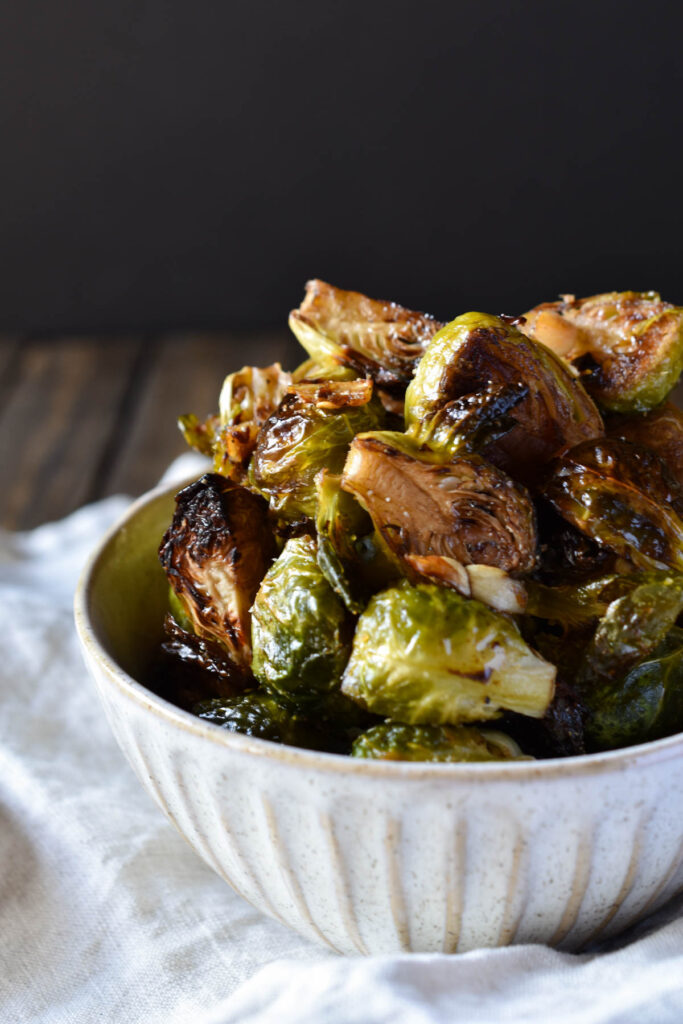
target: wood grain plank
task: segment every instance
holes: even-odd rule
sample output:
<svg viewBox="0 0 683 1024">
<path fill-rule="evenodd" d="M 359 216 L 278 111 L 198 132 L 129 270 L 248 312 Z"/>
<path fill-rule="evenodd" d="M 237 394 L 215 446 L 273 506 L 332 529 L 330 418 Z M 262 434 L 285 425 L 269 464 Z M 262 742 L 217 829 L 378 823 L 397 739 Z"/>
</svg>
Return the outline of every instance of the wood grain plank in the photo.
<svg viewBox="0 0 683 1024">
<path fill-rule="evenodd" d="M 130 422 L 130 429 L 103 486 L 103 494 L 122 493 L 137 495 L 153 486 L 173 459 L 188 449 L 176 426 L 177 416 L 191 411 L 202 417 L 217 410 L 219 392 L 225 375 L 244 365 L 267 365 L 277 360 L 286 366 L 293 366 L 304 358 L 304 354 L 292 337 L 284 331 L 248 334 L 204 333 L 168 335 L 159 340 L 157 353 L 143 394 Z"/>
<path fill-rule="evenodd" d="M 66 514 L 91 498 L 93 479 L 107 445 L 143 343 L 140 338 L 125 337 L 108 339 L 74 338 L 29 340 L 22 343 L 12 385 L 0 413 L 0 522 L 9 528 L 26 529 Z"/>
</svg>

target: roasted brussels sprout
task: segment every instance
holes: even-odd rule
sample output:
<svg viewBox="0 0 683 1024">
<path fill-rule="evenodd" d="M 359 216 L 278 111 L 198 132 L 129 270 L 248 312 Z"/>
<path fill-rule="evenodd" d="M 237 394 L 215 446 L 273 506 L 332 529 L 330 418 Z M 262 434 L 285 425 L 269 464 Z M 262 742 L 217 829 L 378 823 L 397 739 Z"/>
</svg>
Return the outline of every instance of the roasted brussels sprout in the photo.
<svg viewBox="0 0 683 1024">
<path fill-rule="evenodd" d="M 639 292 L 605 293 L 578 300 L 572 295 L 563 296 L 560 301 L 541 304 L 526 314 L 520 329 L 584 371 L 581 379 L 589 392 L 604 409 L 618 412 L 645 411 L 659 404 L 675 386 L 683 368 L 683 309 L 663 301 L 657 292 Z"/>
<path fill-rule="evenodd" d="M 314 722 L 307 717 L 279 704 L 273 695 L 257 691 L 238 696 L 225 698 L 221 697 L 200 702 L 192 709 L 198 717 L 233 732 L 309 749 L 319 749 L 322 737 Z"/>
<path fill-rule="evenodd" d="M 298 700 L 315 699 L 338 688 L 343 670 L 349 655 L 352 627 L 345 607 L 335 593 L 319 567 L 315 541 L 307 536 L 291 538 L 264 578 L 253 604 L 252 613 L 253 673 L 260 682 L 285 697 L 296 695 Z"/>
<path fill-rule="evenodd" d="M 292 311 L 289 322 L 293 333 L 312 358 L 325 364 L 329 360 L 353 370 L 362 376 L 369 376 L 379 385 L 391 392 L 401 391 L 410 380 L 417 364 L 431 338 L 443 325 L 427 315 L 409 310 L 395 303 L 371 299 L 357 292 L 344 291 L 319 280 L 308 281 L 304 300 L 297 310 Z"/>
<path fill-rule="evenodd" d="M 370 596 L 399 576 L 382 540 L 376 532 L 371 518 L 350 493 L 342 489 L 340 476 L 323 470 L 317 475 L 318 510 L 316 520 L 318 563 L 327 580 L 352 613 L 358 614 L 363 610 Z"/>
<path fill-rule="evenodd" d="M 683 412 L 673 404 L 667 402 L 645 414 L 617 415 L 610 417 L 606 422 L 606 430 L 609 437 L 632 442 L 649 448 L 661 458 L 679 486 L 683 488 Z"/>
<path fill-rule="evenodd" d="M 545 496 L 566 520 L 600 544 L 605 545 L 641 569 L 672 567 L 683 571 L 683 494 L 658 457 L 648 449 L 628 442 L 609 439 L 581 443 L 556 460 L 544 489 Z"/>
<path fill-rule="evenodd" d="M 477 601 L 467 599 L 450 590 L 426 583 L 413 586 L 406 581 L 373 597 L 358 621 L 351 656 L 344 673 L 342 691 L 374 712 L 410 724 L 455 724 L 496 718 L 502 708 L 537 717 L 543 716 L 552 698 L 556 669 L 528 648 L 513 622 Z"/>
<path fill-rule="evenodd" d="M 198 701 L 215 696 L 234 697 L 255 684 L 252 676 L 229 659 L 223 647 L 215 641 L 205 639 L 182 627 L 171 615 L 167 615 L 164 624 L 164 637 L 150 675 L 150 687 L 161 696 L 186 710 L 190 710 Z"/>
<path fill-rule="evenodd" d="M 461 577 L 462 566 L 475 563 L 495 566 L 509 572 L 526 572 L 534 566 L 536 550 L 535 516 L 533 506 L 526 492 L 502 472 L 475 455 L 460 456 L 442 465 L 428 452 L 416 450 L 404 435 L 388 432 L 359 434 L 352 442 L 344 468 L 342 487 L 353 494 L 369 512 L 381 537 L 412 577 L 423 576 L 428 566 L 414 560 L 414 556 L 429 556 L 432 560 L 433 573 L 447 576 L 452 568 Z M 434 559 L 444 557 L 458 564 L 434 565 Z"/>
<path fill-rule="evenodd" d="M 674 627 L 650 655 L 644 658 L 624 674 L 613 679 L 604 678 L 587 691 L 585 699 L 588 708 L 586 724 L 587 745 L 590 750 L 607 750 L 660 738 L 683 729 L 683 630 Z"/>
<path fill-rule="evenodd" d="M 249 611 L 261 581 L 275 552 L 275 544 L 267 521 L 267 505 L 261 498 L 217 474 L 208 474 L 178 493 L 173 520 L 162 541 L 159 556 L 170 583 L 199 636 L 219 642 L 237 666 L 247 670 L 251 661 L 250 620 Z"/>
<path fill-rule="evenodd" d="M 323 467 L 334 473 L 341 472 L 349 445 L 356 433 L 381 427 L 384 419 L 384 409 L 376 399 L 368 400 L 372 382 L 364 381 L 328 382 L 320 386 L 301 384 L 285 396 L 279 408 L 262 428 L 250 466 L 250 481 L 270 502 L 271 508 L 278 518 L 294 526 L 310 524 L 315 519 L 317 508 L 315 477 Z"/>
<path fill-rule="evenodd" d="M 225 378 L 219 398 L 219 417 L 211 416 L 203 424 L 193 415 L 181 416 L 178 422 L 188 444 L 214 460 L 214 471 L 238 482 L 242 482 L 261 427 L 278 406 L 291 382 L 291 374 L 283 372 L 279 362 L 264 368 L 246 366 Z"/>
<path fill-rule="evenodd" d="M 391 722 L 387 722 L 375 726 L 359 736 L 353 743 L 352 755 L 359 758 L 400 761 L 456 762 L 472 762 L 520 759 L 523 755 L 517 743 L 505 734 L 492 730 L 481 730 L 473 726 L 420 726 Z"/>
<path fill-rule="evenodd" d="M 549 350 L 521 334 L 515 325 L 502 318 L 480 313 L 466 313 L 448 324 L 431 341 L 406 392 L 405 420 L 408 429 L 429 420 L 454 400 L 480 392 L 491 386 L 512 387 L 523 385 L 528 389 L 526 396 L 508 412 L 515 421 L 514 428 L 485 447 L 482 452 L 486 458 L 524 483 L 531 483 L 538 479 L 544 464 L 562 448 L 603 434 L 603 424 L 596 406 L 563 362 Z"/>
<path fill-rule="evenodd" d="M 459 454 L 476 452 L 506 435 L 517 424 L 510 411 L 528 396 L 528 387 L 520 382 L 507 385 L 489 385 L 481 391 L 455 399 L 422 420 L 413 420 L 407 432 L 417 445 L 439 454 L 445 461 Z"/>
</svg>

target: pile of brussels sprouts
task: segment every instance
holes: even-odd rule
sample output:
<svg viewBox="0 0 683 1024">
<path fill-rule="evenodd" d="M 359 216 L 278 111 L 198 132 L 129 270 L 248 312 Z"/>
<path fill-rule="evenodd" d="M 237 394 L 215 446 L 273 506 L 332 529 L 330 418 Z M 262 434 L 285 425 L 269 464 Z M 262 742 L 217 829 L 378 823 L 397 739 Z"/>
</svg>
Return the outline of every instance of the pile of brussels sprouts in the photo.
<svg viewBox="0 0 683 1024">
<path fill-rule="evenodd" d="M 614 293 L 542 304 L 520 318 L 467 313 L 446 324 L 405 308 L 312 280 L 289 324 L 309 356 L 294 372 L 247 366 L 224 380 L 217 416 L 179 420 L 188 443 L 211 458 L 213 470 L 178 494 L 176 512 L 161 544 L 160 557 L 170 584 L 169 610 L 154 675 L 154 688 L 177 704 L 226 729 L 301 747 L 368 758 L 448 762 L 565 756 L 629 745 L 683 730 L 683 473 L 683 415 L 666 399 L 683 369 L 683 311 L 652 293 Z"/>
</svg>

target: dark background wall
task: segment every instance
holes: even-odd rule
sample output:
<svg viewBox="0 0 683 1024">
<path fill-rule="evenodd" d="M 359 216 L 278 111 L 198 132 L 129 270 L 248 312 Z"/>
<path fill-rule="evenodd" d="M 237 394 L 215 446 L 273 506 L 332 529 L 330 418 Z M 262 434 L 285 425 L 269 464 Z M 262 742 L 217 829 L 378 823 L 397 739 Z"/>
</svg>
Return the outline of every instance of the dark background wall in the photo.
<svg viewBox="0 0 683 1024">
<path fill-rule="evenodd" d="M 680 24 L 672 22 L 675 4 L 611 3 L 395 3 L 259 0 L 249 3 L 130 0 L 101 4 L 86 0 L 14 0 L 0 13 L 0 329 L 47 330 L 242 326 L 281 323 L 310 275 L 450 317 L 468 307 L 512 312 L 562 291 L 583 293 L 614 288 L 659 288 L 667 298 L 683 303 L 679 255 L 682 237 Z"/>
</svg>

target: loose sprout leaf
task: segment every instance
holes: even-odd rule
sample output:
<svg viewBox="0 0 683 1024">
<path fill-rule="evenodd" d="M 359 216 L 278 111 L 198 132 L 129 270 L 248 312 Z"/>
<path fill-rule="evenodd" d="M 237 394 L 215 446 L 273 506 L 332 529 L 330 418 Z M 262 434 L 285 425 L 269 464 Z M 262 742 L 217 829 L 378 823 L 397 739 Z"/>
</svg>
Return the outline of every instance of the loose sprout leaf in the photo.
<svg viewBox="0 0 683 1024">
<path fill-rule="evenodd" d="M 377 383 L 390 391 L 404 387 L 410 380 L 417 364 L 429 341 L 442 325 L 427 315 L 409 310 L 395 303 L 371 299 L 359 293 L 336 288 L 318 279 L 307 283 L 305 299 L 299 308 L 290 314 L 290 328 L 312 359 L 324 362 L 331 361 L 351 369 L 362 376 L 369 376 Z"/>
<path fill-rule="evenodd" d="M 260 682 L 280 694 L 313 701 L 339 687 L 341 676 L 349 655 L 351 628 L 346 609 L 319 568 L 315 542 L 308 536 L 290 539 L 264 578 L 254 602 L 252 611 L 253 673 Z"/>
<path fill-rule="evenodd" d="M 663 460 L 668 470 L 679 486 L 683 488 L 683 412 L 669 401 L 645 414 L 614 415 L 606 421 L 607 436 L 648 447 Z"/>
<path fill-rule="evenodd" d="M 619 412 L 647 411 L 662 402 L 675 386 L 683 368 L 683 309 L 662 300 L 657 292 L 639 292 L 605 293 L 578 300 L 568 295 L 557 302 L 544 303 L 525 314 L 522 330 L 554 351 L 568 361 L 584 367 L 581 380 L 600 406 L 607 410 Z"/>
<path fill-rule="evenodd" d="M 507 571 L 526 572 L 534 566 L 536 553 L 535 511 L 527 492 L 502 472 L 475 455 L 459 456 L 442 465 L 434 453 L 419 451 L 407 436 L 391 432 L 370 432 L 354 437 L 344 468 L 342 486 L 356 497 L 368 511 L 381 537 L 409 574 L 420 577 L 419 565 L 409 556 L 444 556 L 463 565 L 475 563 L 493 565 Z"/>
<path fill-rule="evenodd" d="M 288 523 L 305 523 L 315 521 L 317 502 L 315 478 L 322 468 L 334 473 L 341 472 L 349 445 L 356 433 L 382 426 L 385 412 L 376 398 L 359 405 L 356 390 L 349 401 L 341 401 L 353 386 L 367 394 L 368 381 L 353 382 L 328 382 L 324 387 L 326 405 L 322 408 L 314 394 L 297 390 L 287 393 L 278 409 L 261 429 L 250 467 L 250 482 L 269 500 L 271 508 L 278 518 Z M 337 389 L 337 398 L 330 397 Z"/>
<path fill-rule="evenodd" d="M 524 483 L 535 483 L 547 462 L 561 449 L 585 439 L 603 435 L 603 424 L 596 406 L 563 362 L 545 347 L 524 336 L 516 327 L 502 318 L 474 312 L 462 315 L 444 327 L 431 341 L 406 392 L 405 420 L 409 430 L 437 415 L 451 402 L 492 387 L 527 387 L 527 395 L 508 411 L 516 424 L 508 433 L 487 445 L 483 452 L 486 457 Z"/>
<path fill-rule="evenodd" d="M 369 710 L 409 724 L 455 724 L 493 719 L 504 709 L 538 717 L 543 715 L 552 699 L 556 669 L 532 651 L 524 641 L 513 622 L 480 603 L 434 585 L 424 584 L 413 586 L 405 582 L 374 596 L 358 621 L 351 656 L 343 677 L 342 691 L 366 706 Z"/>
<path fill-rule="evenodd" d="M 218 416 L 210 416 L 202 423 L 195 414 L 188 414 L 178 417 L 178 426 L 187 444 L 200 453 L 213 458 L 216 435 L 220 426 Z"/>
<path fill-rule="evenodd" d="M 569 450 L 554 463 L 550 478 L 544 488 L 544 494 L 561 516 L 601 545 L 605 545 L 640 569 L 675 568 L 683 571 L 683 493 L 660 459 L 648 449 L 628 442 L 605 438 L 592 442 L 585 442 Z"/>
<path fill-rule="evenodd" d="M 249 609 L 274 552 L 274 543 L 268 523 L 266 503 L 258 496 L 216 474 L 208 474 L 178 493 L 173 520 L 162 541 L 159 554 L 168 579 L 198 635 L 218 641 L 238 667 L 248 668 L 251 658 Z"/>
<path fill-rule="evenodd" d="M 514 740 L 502 733 L 492 730 L 481 730 L 473 726 L 420 726 L 388 722 L 375 726 L 359 736 L 353 744 L 352 755 L 358 758 L 399 761 L 458 762 L 475 762 L 523 759 L 522 752 Z"/>
<path fill-rule="evenodd" d="M 591 688 L 585 699 L 589 710 L 586 727 L 588 745 L 590 750 L 606 750 L 648 741 L 683 730 L 683 630 L 674 627 L 653 651 L 616 680 L 605 680 Z"/>
</svg>

